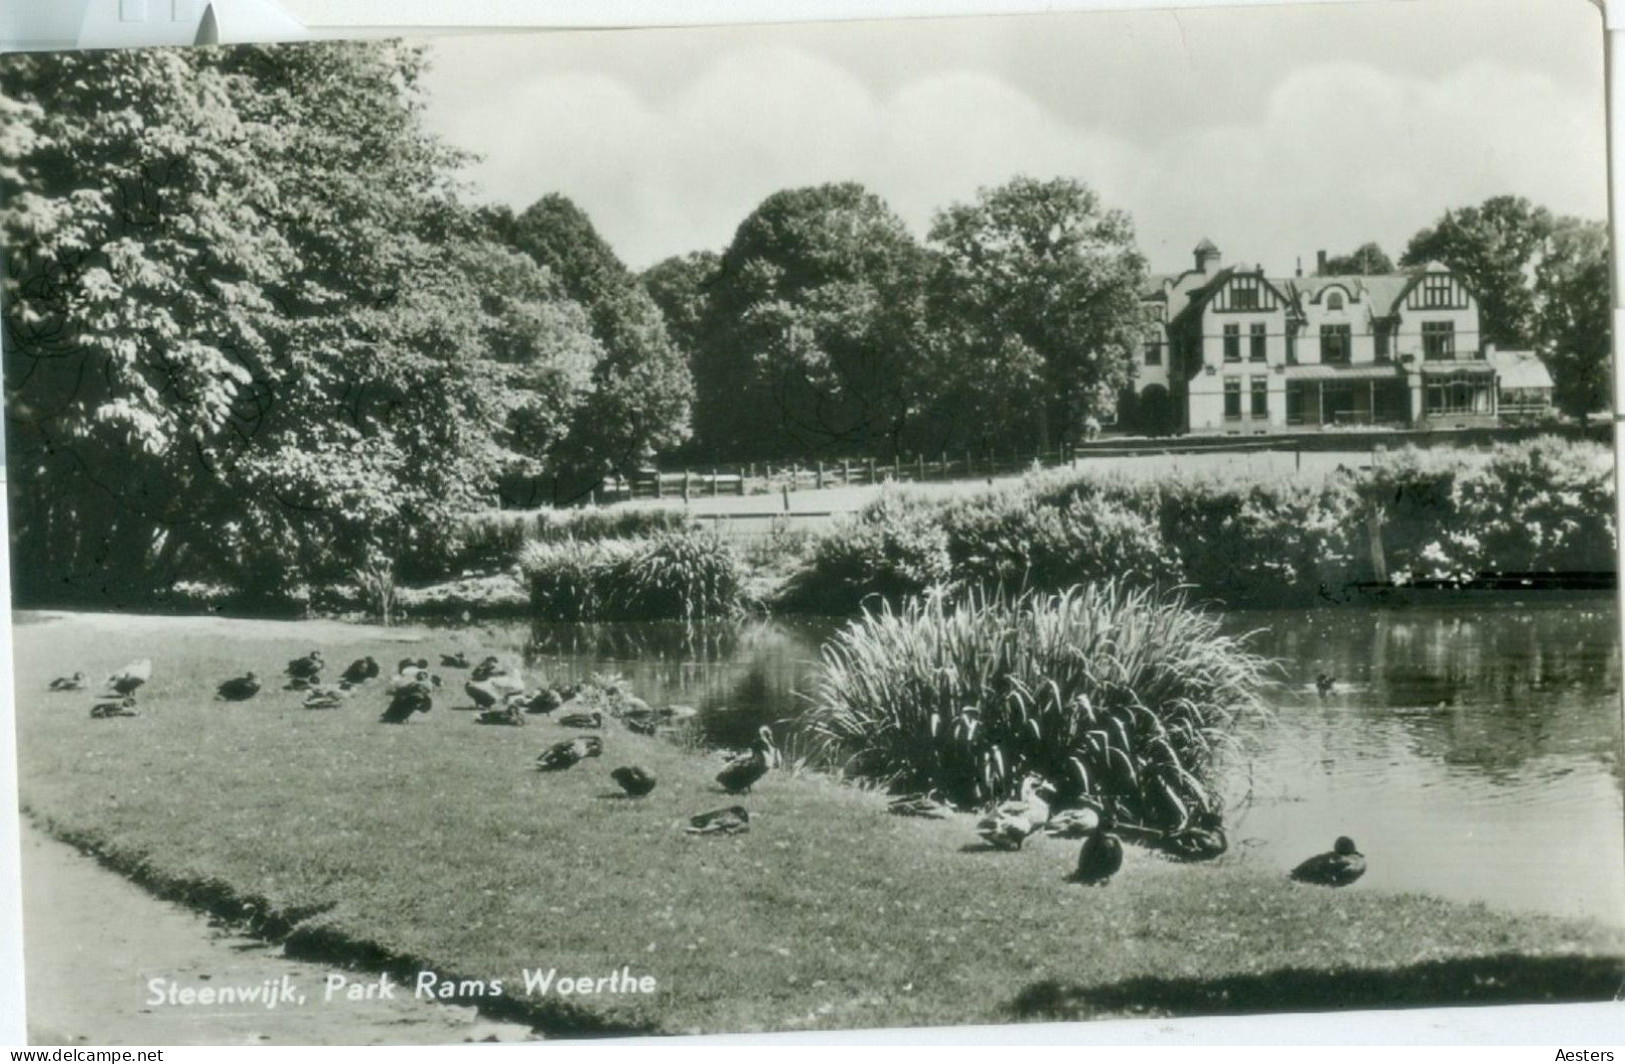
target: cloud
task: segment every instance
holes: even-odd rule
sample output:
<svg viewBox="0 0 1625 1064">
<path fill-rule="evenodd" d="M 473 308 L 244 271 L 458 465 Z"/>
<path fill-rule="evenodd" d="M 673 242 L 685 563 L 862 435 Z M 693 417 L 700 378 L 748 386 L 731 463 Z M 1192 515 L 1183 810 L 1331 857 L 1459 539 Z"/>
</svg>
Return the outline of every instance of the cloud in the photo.
<svg viewBox="0 0 1625 1064">
<path fill-rule="evenodd" d="M 855 179 L 879 194 L 922 236 L 934 210 L 1019 174 L 1076 176 L 1131 213 L 1154 268 L 1180 268 L 1198 239 L 1210 235 L 1229 256 L 1283 270 L 1318 247 L 1341 251 L 1375 238 L 1396 255 L 1410 235 L 1447 209 L 1510 191 L 1564 213 L 1601 217 L 1606 207 L 1601 86 L 1595 99 L 1529 70 L 1483 62 L 1440 75 L 1401 74 L 1353 63 L 1319 64 L 1285 72 L 1264 105 L 1229 125 L 1160 125 L 1124 135 L 1088 127 L 986 67 L 924 71 L 884 93 L 829 59 L 792 46 L 751 47 L 737 42 L 676 91 L 654 97 L 622 76 L 515 68 L 502 77 L 480 70 L 480 92 L 456 91 L 457 70 L 478 63 L 478 50 L 467 45 L 431 77 L 430 123 L 451 141 L 486 156 L 469 174 L 482 196 L 521 207 L 550 191 L 562 191 L 584 208 L 628 264 L 641 268 L 671 253 L 725 246 L 737 225 L 764 197 L 780 188 Z M 1149 69 L 1143 81 L 1095 86 L 1095 94 L 1157 93 L 1159 77 Z"/>
</svg>

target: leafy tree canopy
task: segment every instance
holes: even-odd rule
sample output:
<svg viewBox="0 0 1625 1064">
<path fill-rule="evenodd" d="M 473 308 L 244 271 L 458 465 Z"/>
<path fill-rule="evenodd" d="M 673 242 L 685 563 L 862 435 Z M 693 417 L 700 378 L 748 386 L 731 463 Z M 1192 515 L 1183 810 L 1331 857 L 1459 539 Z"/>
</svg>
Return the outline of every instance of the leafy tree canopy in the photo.
<svg viewBox="0 0 1625 1064">
<path fill-rule="evenodd" d="M 204 570 L 268 590 L 288 583 L 388 567 L 443 531 L 452 512 L 489 501 L 493 477 L 512 464 L 544 459 L 560 442 L 561 422 L 582 399 L 599 352 L 584 315 L 545 271 L 489 242 L 453 192 L 460 158 L 421 129 L 416 85 L 424 63 L 418 51 L 393 43 L 339 43 L 258 48 L 143 50 L 9 56 L 0 65 L 0 190 L 10 269 L 4 281 L 7 404 L 16 544 L 23 578 L 81 595 L 134 573 L 152 587 Z"/>
<path fill-rule="evenodd" d="M 699 417 L 703 446 L 726 453 L 837 453 L 894 447 L 911 409 L 906 383 L 921 321 L 921 251 L 900 220 L 880 199 L 856 183 L 790 189 L 770 196 L 742 222 L 709 284 L 703 342 L 696 350 L 695 373 L 702 397 Z"/>
<path fill-rule="evenodd" d="M 1320 273 L 1327 276 L 1378 275 L 1396 272 L 1392 261 L 1375 242 L 1366 242 L 1349 255 L 1328 257 L 1325 267 Z"/>
<path fill-rule="evenodd" d="M 1104 208 L 1097 194 L 1076 180 L 1019 177 L 1000 187 L 982 190 L 974 203 L 953 205 L 938 214 L 928 236 L 939 252 L 931 287 L 933 332 L 947 405 L 978 432 L 1000 434 L 1012 442 L 1041 444 L 1079 434 L 1086 419 L 1108 413 L 1131 378 L 1132 352 L 1137 348 L 1141 329 L 1140 295 L 1146 267 L 1135 243 L 1131 220 L 1124 212 Z"/>
<path fill-rule="evenodd" d="M 1521 197 L 1501 196 L 1486 200 L 1482 205 L 1447 211 L 1435 225 L 1414 235 L 1400 261 L 1403 267 L 1419 266 L 1435 259 L 1466 278 L 1479 300 L 1482 333 L 1487 340 L 1509 347 L 1531 347 L 1536 341 L 1536 301 L 1531 282 L 1535 268 L 1554 229 L 1551 213 Z"/>
</svg>

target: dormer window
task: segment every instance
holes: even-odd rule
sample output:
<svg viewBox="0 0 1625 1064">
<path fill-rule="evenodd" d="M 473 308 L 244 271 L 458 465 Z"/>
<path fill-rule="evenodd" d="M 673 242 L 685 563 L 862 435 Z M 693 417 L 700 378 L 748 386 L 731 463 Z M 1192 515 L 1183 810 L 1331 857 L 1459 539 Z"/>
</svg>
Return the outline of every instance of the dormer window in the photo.
<svg viewBox="0 0 1625 1064">
<path fill-rule="evenodd" d="M 1423 279 L 1423 306 L 1429 308 L 1451 307 L 1455 302 L 1451 276 L 1445 274 L 1430 274 Z"/>
<path fill-rule="evenodd" d="M 1258 277 L 1242 276 L 1232 278 L 1231 287 L 1231 308 L 1237 310 L 1257 310 L 1260 304 Z"/>
<path fill-rule="evenodd" d="M 1336 291 L 1329 293 L 1327 300 L 1327 307 L 1329 311 L 1343 311 L 1345 304 L 1343 293 Z"/>
</svg>

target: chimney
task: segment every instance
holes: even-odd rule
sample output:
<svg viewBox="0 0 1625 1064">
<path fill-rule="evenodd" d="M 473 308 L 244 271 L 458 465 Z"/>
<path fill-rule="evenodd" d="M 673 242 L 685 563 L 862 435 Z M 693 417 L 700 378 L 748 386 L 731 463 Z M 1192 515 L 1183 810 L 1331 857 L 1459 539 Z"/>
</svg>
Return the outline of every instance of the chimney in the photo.
<svg viewBox="0 0 1625 1064">
<path fill-rule="evenodd" d="M 1221 257 L 1219 249 L 1209 240 L 1205 238 L 1197 246 L 1194 251 L 1195 265 L 1195 271 L 1206 275 L 1209 271 L 1209 264 L 1217 265 Z"/>
<path fill-rule="evenodd" d="M 1327 266 L 1327 253 L 1324 249 L 1317 252 L 1317 275 L 1325 275 Z"/>
<path fill-rule="evenodd" d="M 1296 266 L 1295 273 L 1296 277 L 1301 278 L 1303 277 L 1302 257 L 1298 256 L 1296 260 Z"/>
</svg>

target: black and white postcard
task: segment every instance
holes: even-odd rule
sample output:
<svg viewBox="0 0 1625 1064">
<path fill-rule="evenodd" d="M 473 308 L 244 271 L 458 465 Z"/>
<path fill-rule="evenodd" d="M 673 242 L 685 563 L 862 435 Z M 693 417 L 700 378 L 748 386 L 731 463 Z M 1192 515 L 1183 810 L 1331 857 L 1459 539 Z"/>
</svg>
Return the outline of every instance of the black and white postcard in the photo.
<svg viewBox="0 0 1625 1064">
<path fill-rule="evenodd" d="M 421 1043 L 881 1028 L 1609 1001 L 1625 981 L 1625 872 L 1603 24 L 1580 0 L 1426 0 L 14 53 L 0 57 L 0 184 L 6 460 L 28 1035 L 37 1044 Z"/>
</svg>

